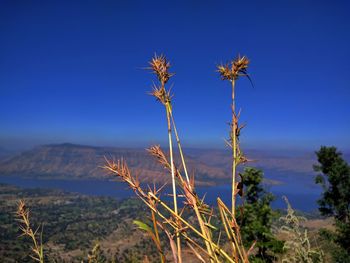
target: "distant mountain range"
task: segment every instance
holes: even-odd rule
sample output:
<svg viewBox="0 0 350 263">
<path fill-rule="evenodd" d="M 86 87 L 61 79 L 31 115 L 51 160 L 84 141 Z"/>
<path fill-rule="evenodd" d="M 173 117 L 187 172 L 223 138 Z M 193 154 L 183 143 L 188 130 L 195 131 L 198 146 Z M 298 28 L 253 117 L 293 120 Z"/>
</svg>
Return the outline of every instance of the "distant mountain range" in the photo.
<svg viewBox="0 0 350 263">
<path fill-rule="evenodd" d="M 13 155 L 14 155 L 15 152 L 13 151 L 11 151 L 5 148 L 0 147 L 0 161 Z"/>
<path fill-rule="evenodd" d="M 46 178 L 97 179 L 111 178 L 99 167 L 104 164 L 104 156 L 109 157 L 113 157 L 117 159 L 123 157 L 127 162 L 133 173 L 138 174 L 142 181 L 151 182 L 167 182 L 169 179 L 162 167 L 143 149 L 107 147 L 99 147 L 79 145 L 64 143 L 66 144 L 46 145 L 35 148 L 7 158 L 0 159 L 0 175 L 14 175 L 24 177 Z M 185 149 L 189 170 L 196 175 L 196 181 L 200 184 L 218 184 L 230 182 L 230 150 Z M 312 165 L 316 162 L 314 154 L 310 153 L 285 154 L 280 152 L 266 152 L 254 150 L 248 150 L 246 154 L 250 159 L 257 160 L 249 165 L 264 169 L 265 170 L 300 174 L 312 174 Z M 272 180 L 268 180 L 265 182 L 274 184 L 279 182 Z"/>
<path fill-rule="evenodd" d="M 104 163 L 104 156 L 118 159 L 123 157 L 127 162 L 133 172 L 139 176 L 141 180 L 149 182 L 165 182 L 169 180 L 169 177 L 165 175 L 164 169 L 147 153 L 145 149 L 134 149 L 106 147 L 98 147 L 78 145 L 64 143 L 66 144 L 50 145 L 41 146 L 9 158 L 3 159 L 0 163 L 0 175 L 15 175 L 24 177 L 47 178 L 69 178 L 76 179 L 107 178 L 111 176 L 100 168 Z M 196 173 L 202 184 L 205 184 L 215 178 L 219 180 L 227 178 L 224 169 L 217 167 L 207 165 L 199 161 L 195 161 L 189 157 L 188 160 L 188 165 L 191 171 L 195 168 Z"/>
</svg>

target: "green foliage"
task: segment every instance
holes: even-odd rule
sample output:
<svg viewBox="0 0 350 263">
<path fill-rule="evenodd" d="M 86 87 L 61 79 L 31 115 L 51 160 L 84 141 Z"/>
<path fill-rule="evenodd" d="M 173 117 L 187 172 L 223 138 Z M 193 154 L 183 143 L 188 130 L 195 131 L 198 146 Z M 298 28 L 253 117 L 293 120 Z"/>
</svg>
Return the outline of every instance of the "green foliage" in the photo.
<svg viewBox="0 0 350 263">
<path fill-rule="evenodd" d="M 152 228 L 145 223 L 141 221 L 137 220 L 134 220 L 133 223 L 138 226 L 138 228 L 144 231 L 151 233 L 153 233 L 153 232 Z"/>
<path fill-rule="evenodd" d="M 334 216 L 335 220 L 335 225 L 336 231 L 332 232 L 325 230 L 322 231 L 322 236 L 336 245 L 333 251 L 333 257 L 336 262 L 350 262 L 350 167 L 342 157 L 342 152 L 337 151 L 336 147 L 328 147 L 322 146 L 318 152 L 316 152 L 319 164 L 314 165 L 314 170 L 321 173 L 315 179 L 316 183 L 322 185 L 324 191 L 322 197 L 318 202 L 320 211 L 322 215 Z"/>
<path fill-rule="evenodd" d="M 314 170 L 321 173 L 316 178 L 316 183 L 321 184 L 324 189 L 323 197 L 318 202 L 320 206 L 319 209 L 323 215 L 331 215 L 340 221 L 345 222 L 349 220 L 350 212 L 349 214 L 350 204 L 350 169 L 348 164 L 343 160 L 342 155 L 335 147 L 323 147 L 316 153 L 318 159 L 319 165 L 314 165 Z"/>
<path fill-rule="evenodd" d="M 297 216 L 291 206 L 286 197 L 285 200 L 288 207 L 286 216 L 281 217 L 280 220 L 284 223 L 280 228 L 281 233 L 285 235 L 287 240 L 284 244 L 284 249 L 286 252 L 286 254 L 282 260 L 283 263 L 320 263 L 324 262 L 324 255 L 323 251 L 317 248 L 316 249 L 312 248 L 310 243 L 308 234 L 307 229 L 302 227 L 300 223 L 307 220 L 305 217 Z"/>
<path fill-rule="evenodd" d="M 146 213 L 142 203 L 136 199 L 130 199 L 123 201 L 118 201 L 112 198 L 102 197 L 93 197 L 81 196 L 56 190 L 40 189 L 24 189 L 0 184 L 0 262 L 29 262 L 34 262 L 27 253 L 31 248 L 32 244 L 28 238 L 17 239 L 20 234 L 18 227 L 18 223 L 13 212 L 17 210 L 17 199 L 25 199 L 32 211 L 31 216 L 33 224 L 43 222 L 44 228 L 43 240 L 45 251 L 45 262 L 80 262 L 87 257 L 88 252 L 94 245 L 95 240 L 102 240 L 117 231 L 119 239 L 131 238 L 132 244 L 122 245 L 117 256 L 116 251 L 117 244 L 112 251 L 108 251 L 112 245 L 104 251 L 107 258 L 111 258 L 114 254 L 118 262 L 130 262 L 122 258 L 123 254 L 128 255 L 124 258 L 129 259 L 131 254 L 136 255 L 141 259 L 146 254 L 157 263 L 158 253 L 153 244 L 148 245 L 150 238 L 137 235 L 130 237 L 135 229 L 130 218 L 144 218 Z M 129 254 L 123 251 L 129 247 Z M 147 244 L 146 250 L 143 245 Z M 134 238 L 139 238 L 134 242 Z"/>
<path fill-rule="evenodd" d="M 272 231 L 272 221 L 277 215 L 272 209 L 270 205 L 274 198 L 272 194 L 264 190 L 262 186 L 263 175 L 262 171 L 254 168 L 246 168 L 241 176 L 243 185 L 245 190 L 244 197 L 245 195 L 245 200 L 244 205 L 239 208 L 238 219 L 241 220 L 241 231 L 242 237 L 246 246 L 249 247 L 256 241 L 255 247 L 254 249 L 255 253 L 250 259 L 251 262 L 272 262 L 277 259 L 275 255 L 282 252 L 283 242 L 277 240 Z"/>
</svg>

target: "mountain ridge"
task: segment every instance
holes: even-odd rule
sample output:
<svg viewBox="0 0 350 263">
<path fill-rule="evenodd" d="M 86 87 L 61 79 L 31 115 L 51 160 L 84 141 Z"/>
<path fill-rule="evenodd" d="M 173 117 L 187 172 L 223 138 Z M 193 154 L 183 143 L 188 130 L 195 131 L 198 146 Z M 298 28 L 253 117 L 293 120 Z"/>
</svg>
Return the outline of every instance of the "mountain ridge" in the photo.
<svg viewBox="0 0 350 263">
<path fill-rule="evenodd" d="M 103 147 L 83 145 L 79 145 L 68 143 L 54 144 L 39 146 L 2 161 L 0 161 L 0 175 L 19 175 L 23 177 L 54 178 L 67 178 L 71 177 L 77 179 L 100 179 L 113 178 L 100 168 L 105 162 L 104 156 L 117 159 L 124 158 L 134 173 L 139 175 L 140 179 L 147 182 L 153 182 L 151 181 L 166 183 L 169 178 L 165 176 L 165 170 L 143 149 L 120 148 L 114 147 Z M 188 157 L 188 164 L 191 170 L 196 169 L 199 178 L 207 178 L 204 180 L 199 180 L 200 184 L 207 184 L 210 178 L 226 179 L 225 173 L 222 169 L 214 167 L 210 167 L 198 161 L 195 162 Z"/>
<path fill-rule="evenodd" d="M 169 176 L 166 176 L 166 171 L 147 153 L 146 149 L 105 146 L 94 146 L 69 143 L 64 143 L 60 144 L 50 144 L 38 146 L 34 148 L 0 160 L 0 176 L 8 176 L 13 175 L 22 177 L 56 179 L 108 179 L 113 178 L 100 168 L 105 162 L 104 157 L 119 159 L 124 158 L 127 162 L 131 170 L 135 175 L 139 175 L 141 181 L 163 183 L 169 182 Z M 316 163 L 316 157 L 310 152 L 280 154 L 279 152 L 270 152 L 250 149 L 245 152 L 248 158 L 256 161 L 247 164 L 263 170 L 266 174 L 265 178 L 268 184 L 276 184 L 282 182 L 284 174 L 293 174 L 293 176 L 307 176 L 314 175 L 312 165 Z M 199 185 L 221 184 L 230 183 L 231 179 L 230 170 L 231 158 L 229 150 L 213 149 L 197 149 L 189 148 L 184 150 L 186 157 L 187 163 L 190 173 L 195 175 L 196 181 Z M 273 171 L 281 175 L 277 177 L 271 177 L 269 171 Z M 176 164 L 181 167 L 179 159 L 175 159 Z M 165 147 L 164 152 L 168 151 Z"/>
</svg>

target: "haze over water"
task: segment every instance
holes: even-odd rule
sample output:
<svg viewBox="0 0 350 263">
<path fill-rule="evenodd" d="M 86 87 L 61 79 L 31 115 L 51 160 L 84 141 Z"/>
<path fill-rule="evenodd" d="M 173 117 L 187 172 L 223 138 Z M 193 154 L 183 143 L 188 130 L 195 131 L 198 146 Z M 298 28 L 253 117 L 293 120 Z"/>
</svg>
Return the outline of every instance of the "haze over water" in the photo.
<svg viewBox="0 0 350 263">
<path fill-rule="evenodd" d="M 0 183 L 12 184 L 24 188 L 38 188 L 59 189 L 70 192 L 74 192 L 87 195 L 106 196 L 114 197 L 118 199 L 130 198 L 135 196 L 133 191 L 127 187 L 126 183 L 118 182 L 114 182 L 103 180 L 59 180 L 55 179 L 51 180 L 43 179 L 32 179 L 17 177 L 0 176 Z M 308 212 L 317 210 L 317 205 L 316 200 L 320 197 L 321 189 L 309 183 L 297 183 L 292 173 L 288 174 L 283 174 L 288 181 L 280 185 L 265 185 L 266 189 L 276 195 L 276 199 L 272 206 L 276 208 L 286 209 L 286 205 L 282 198 L 283 195 L 287 197 L 294 208 Z M 231 185 L 220 185 L 218 186 L 199 186 L 196 188 L 197 192 L 201 197 L 206 196 L 205 199 L 208 204 L 215 205 L 218 196 L 229 205 L 231 192 Z M 169 193 L 171 193 L 171 189 L 167 186 L 163 192 L 164 198 Z M 270 173 L 271 178 L 276 178 L 276 174 L 274 175 Z M 172 201 L 169 197 L 167 201 Z"/>
</svg>

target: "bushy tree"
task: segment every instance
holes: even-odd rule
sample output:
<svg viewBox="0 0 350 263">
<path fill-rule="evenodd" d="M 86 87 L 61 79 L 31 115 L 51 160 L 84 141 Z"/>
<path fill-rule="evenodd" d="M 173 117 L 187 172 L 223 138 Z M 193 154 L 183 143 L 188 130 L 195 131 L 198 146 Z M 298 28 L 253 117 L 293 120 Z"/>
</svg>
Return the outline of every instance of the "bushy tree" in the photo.
<svg viewBox="0 0 350 263">
<path fill-rule="evenodd" d="M 241 175 L 242 180 L 244 204 L 240 207 L 239 211 L 238 219 L 241 220 L 241 231 L 242 237 L 246 245 L 249 246 L 254 242 L 256 242 L 254 250 L 255 251 L 254 255 L 250 258 L 251 262 L 273 262 L 276 258 L 276 254 L 281 253 L 283 248 L 283 242 L 276 239 L 272 231 L 272 221 L 277 215 L 270 206 L 275 197 L 271 193 L 266 191 L 262 186 L 263 176 L 263 171 L 253 168 L 246 168 Z"/>
<path fill-rule="evenodd" d="M 314 165 L 314 170 L 320 173 L 316 178 L 316 183 L 322 185 L 324 191 L 321 198 L 318 200 L 319 210 L 323 216 L 334 216 L 336 231 L 332 232 L 324 230 L 322 232 L 323 236 L 336 244 L 338 249 L 333 249 L 333 257 L 336 262 L 350 262 L 350 167 L 342 157 L 342 152 L 337 151 L 336 147 L 328 147 L 322 146 L 319 151 L 316 152 L 319 164 Z"/>
</svg>

